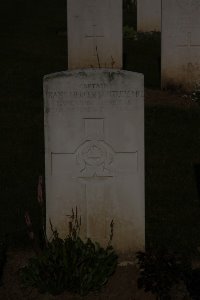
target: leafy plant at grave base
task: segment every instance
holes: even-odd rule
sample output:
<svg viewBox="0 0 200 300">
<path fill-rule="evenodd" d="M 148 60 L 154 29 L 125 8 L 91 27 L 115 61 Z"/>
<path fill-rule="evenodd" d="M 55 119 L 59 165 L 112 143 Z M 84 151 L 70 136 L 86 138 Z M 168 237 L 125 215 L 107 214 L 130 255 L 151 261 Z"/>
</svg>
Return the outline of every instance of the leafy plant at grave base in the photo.
<svg viewBox="0 0 200 300">
<path fill-rule="evenodd" d="M 127 25 L 123 27 L 123 37 L 126 39 L 133 40 L 137 40 L 137 33 L 134 28 Z"/>
<path fill-rule="evenodd" d="M 132 40 L 140 42 L 156 41 L 159 39 L 160 39 L 160 32 L 153 31 L 149 32 L 137 32 L 133 27 L 126 25 L 124 26 L 123 27 L 123 37 L 126 39 Z"/>
<path fill-rule="evenodd" d="M 160 32 L 154 31 L 150 31 L 152 32 L 137 32 L 137 38 L 138 42 L 146 42 L 150 41 L 152 42 L 160 40 L 160 36 L 161 36 Z"/>
<path fill-rule="evenodd" d="M 172 253 L 167 252 L 163 250 L 159 250 L 155 251 L 151 250 L 147 252 L 137 252 L 137 257 L 140 273 L 138 280 L 138 289 L 144 288 L 145 292 L 150 292 L 156 295 L 157 300 L 166 299 L 171 299 L 170 294 L 171 288 L 175 285 L 179 283 L 184 280 L 184 274 L 188 269 L 188 265 L 185 261 L 184 263 L 181 258 Z"/>
<path fill-rule="evenodd" d="M 2 280 L 4 268 L 6 260 L 6 246 L 5 242 L 1 241 L 0 242 L 0 287 L 3 283 Z"/>
<path fill-rule="evenodd" d="M 191 95 L 191 99 L 199 104 L 200 104 L 200 84 L 198 83 L 197 83 L 195 88 Z"/>
<path fill-rule="evenodd" d="M 82 295 L 85 295 L 91 291 L 98 290 L 104 285 L 105 285 L 109 278 L 115 271 L 117 264 L 117 256 L 111 245 L 113 234 L 113 222 L 111 222 L 111 230 L 110 239 L 106 248 L 102 248 L 99 244 L 88 238 L 85 242 L 79 237 L 79 233 L 81 224 L 81 218 L 78 218 L 77 207 L 75 214 L 72 209 L 71 221 L 69 223 L 69 235 L 64 239 L 59 238 L 59 235 L 56 229 L 55 230 L 50 222 L 53 235 L 51 240 L 47 241 L 45 249 L 38 255 L 30 259 L 28 265 L 21 269 L 21 279 L 24 285 L 38 288 L 41 293 L 46 292 L 55 295 L 59 294 L 65 291 L 65 290 Z"/>
</svg>

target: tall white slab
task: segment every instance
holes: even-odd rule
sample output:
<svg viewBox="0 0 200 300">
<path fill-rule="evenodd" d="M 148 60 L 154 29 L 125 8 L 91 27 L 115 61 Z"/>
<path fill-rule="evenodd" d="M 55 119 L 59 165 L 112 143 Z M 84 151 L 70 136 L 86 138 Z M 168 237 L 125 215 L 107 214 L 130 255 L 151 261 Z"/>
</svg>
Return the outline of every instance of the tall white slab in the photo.
<svg viewBox="0 0 200 300">
<path fill-rule="evenodd" d="M 192 91 L 195 87 L 196 83 L 200 81 L 200 8 L 200 0 L 163 0 L 162 3 L 162 58 L 161 66 L 162 82 L 162 88 L 179 88 L 188 91 Z"/>
<path fill-rule="evenodd" d="M 47 234 L 50 235 L 49 217 L 63 238 L 68 232 L 68 219 L 66 215 L 70 215 L 72 208 L 78 207 L 78 212 L 82 217 L 81 235 L 98 241 L 105 246 L 109 240 L 111 219 L 114 221 L 114 230 L 113 245 L 119 252 L 124 254 L 144 248 L 145 233 L 144 198 L 144 111 L 143 88 L 143 75 L 126 71 L 102 69 L 86 70 L 80 70 L 63 72 L 47 75 L 44 79 L 45 125 L 46 199 Z"/>
<path fill-rule="evenodd" d="M 68 36 L 68 69 L 91 68 L 122 68 L 122 27 L 123 29 L 122 20 L 122 0 L 67 0 L 67 18 L 68 22 L 67 26 Z"/>
<path fill-rule="evenodd" d="M 161 0 L 137 0 L 137 31 L 145 32 L 156 31 L 161 31 Z"/>
</svg>

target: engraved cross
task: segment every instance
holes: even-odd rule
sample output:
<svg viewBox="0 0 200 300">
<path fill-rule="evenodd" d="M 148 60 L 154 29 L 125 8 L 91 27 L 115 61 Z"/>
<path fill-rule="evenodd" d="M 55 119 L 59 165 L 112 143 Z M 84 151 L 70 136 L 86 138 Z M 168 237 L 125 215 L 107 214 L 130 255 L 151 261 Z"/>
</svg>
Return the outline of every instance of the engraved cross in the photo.
<svg viewBox="0 0 200 300">
<path fill-rule="evenodd" d="M 138 174 L 138 151 L 133 149 L 123 151 L 119 149 L 115 150 L 112 145 L 105 141 L 106 137 L 105 129 L 104 118 L 84 118 L 84 136 L 81 144 L 72 152 L 54 153 L 51 154 L 52 161 L 51 166 L 53 176 L 61 178 L 60 172 L 63 172 L 63 184 L 65 184 L 65 178 L 73 184 L 71 185 L 75 187 L 75 183 L 81 185 L 83 189 L 82 197 L 82 201 L 79 201 L 84 209 L 83 222 L 86 236 L 93 238 L 97 237 L 100 242 L 104 243 L 109 235 L 108 231 L 110 222 L 109 209 L 105 211 L 105 207 L 112 207 L 112 196 L 110 201 L 108 196 L 112 186 L 118 183 L 120 177 L 123 180 L 132 173 Z M 74 190 L 74 194 L 76 195 L 76 190 Z M 58 195 L 61 191 L 57 191 Z"/>
<path fill-rule="evenodd" d="M 189 32 L 187 34 L 187 43 L 178 45 L 178 47 L 185 47 L 189 48 L 194 47 L 200 47 L 200 45 L 196 44 L 193 44 L 192 41 L 192 34 L 193 33 Z"/>
<path fill-rule="evenodd" d="M 87 181 L 91 181 L 93 179 L 98 179 L 103 177 L 106 179 L 114 176 L 113 171 L 119 173 L 136 172 L 138 171 L 138 150 L 123 151 L 115 150 L 112 145 L 110 145 L 105 141 L 104 124 L 105 119 L 101 118 L 84 118 L 84 125 L 85 137 L 83 141 L 74 151 L 70 152 L 51 152 L 51 174 L 55 173 L 54 172 L 54 163 L 56 157 L 63 157 L 63 154 L 67 158 L 68 156 L 68 161 L 74 161 L 76 165 L 75 170 L 76 168 L 76 178 L 83 179 Z M 115 166 L 115 171 L 112 169 L 113 162 Z"/>
<path fill-rule="evenodd" d="M 102 34 L 98 34 L 97 31 L 97 26 L 98 25 L 94 24 L 92 26 L 92 32 L 90 34 L 86 34 L 85 37 L 91 39 L 92 39 L 93 43 L 93 56 L 96 56 L 97 55 L 96 51 L 97 53 L 97 39 L 102 38 L 105 36 Z"/>
</svg>

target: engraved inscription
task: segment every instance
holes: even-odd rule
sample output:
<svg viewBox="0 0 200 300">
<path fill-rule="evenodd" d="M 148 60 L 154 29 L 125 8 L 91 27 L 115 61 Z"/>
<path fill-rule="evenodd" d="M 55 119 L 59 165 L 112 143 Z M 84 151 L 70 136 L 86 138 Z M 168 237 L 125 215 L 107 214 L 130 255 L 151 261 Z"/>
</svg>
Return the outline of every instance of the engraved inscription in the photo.
<svg viewBox="0 0 200 300">
<path fill-rule="evenodd" d="M 139 90 L 120 90 L 100 91 L 89 91 L 76 90 L 72 91 L 48 91 L 46 94 L 47 97 L 52 100 L 56 98 L 62 99 L 65 97 L 83 98 L 91 98 L 89 97 L 96 98 L 106 96 L 114 97 L 118 98 L 119 97 L 143 97 L 143 92 Z"/>
<path fill-rule="evenodd" d="M 54 111 L 60 112 L 65 110 L 70 111 L 68 110 L 87 111 L 97 111 L 109 108 L 109 107 L 113 109 L 118 110 L 128 111 L 132 108 L 134 109 L 138 99 L 143 97 L 143 91 L 137 90 L 109 90 L 105 89 L 103 90 L 89 89 L 89 88 L 84 90 L 62 91 L 55 91 L 57 90 L 51 91 L 51 90 L 46 92 L 46 96 L 49 100 L 53 101 L 52 106 Z"/>
<path fill-rule="evenodd" d="M 96 88 L 101 88 L 102 89 L 107 87 L 108 86 L 104 83 L 93 83 L 95 82 L 91 83 L 83 84 L 83 88 L 88 88 L 86 89 L 93 88 L 93 89 Z"/>
</svg>

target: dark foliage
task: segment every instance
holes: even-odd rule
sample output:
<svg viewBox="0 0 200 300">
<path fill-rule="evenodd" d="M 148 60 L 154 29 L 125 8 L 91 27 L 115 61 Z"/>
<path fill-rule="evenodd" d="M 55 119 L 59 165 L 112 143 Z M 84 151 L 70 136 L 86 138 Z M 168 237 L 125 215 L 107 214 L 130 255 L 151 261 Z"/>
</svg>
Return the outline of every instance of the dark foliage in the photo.
<svg viewBox="0 0 200 300">
<path fill-rule="evenodd" d="M 200 103 L 200 90 L 199 85 L 194 92 L 193 92 L 191 96 L 192 100 L 198 103 L 199 105 Z"/>
<path fill-rule="evenodd" d="M 185 277 L 185 283 L 188 291 L 191 298 L 192 299 L 196 300 L 200 300 L 200 268 L 196 268 L 187 273 L 187 275 Z"/>
<path fill-rule="evenodd" d="M 69 235 L 64 239 L 59 238 L 58 232 L 52 228 L 53 236 L 52 240 L 46 242 L 46 247 L 35 257 L 30 259 L 28 265 L 23 268 L 20 273 L 22 281 L 25 286 L 31 286 L 37 288 L 42 293 L 47 292 L 54 295 L 58 295 L 66 290 L 73 293 L 77 293 L 81 295 L 85 295 L 91 291 L 100 290 L 101 287 L 106 284 L 109 278 L 114 272 L 117 266 L 117 255 L 110 244 L 113 234 L 113 222 L 111 222 L 111 233 L 108 245 L 105 249 L 96 242 L 92 242 L 89 238 L 84 242 L 79 236 L 79 232 L 81 221 L 78 220 L 76 209 L 76 215 L 72 210 L 72 220 L 69 224 Z"/>
<path fill-rule="evenodd" d="M 138 288 L 142 288 L 147 292 L 151 292 L 157 296 L 157 299 L 170 299 L 170 291 L 173 286 L 183 280 L 185 269 L 187 269 L 186 265 L 182 263 L 182 261 L 179 257 L 174 254 L 163 251 L 152 251 L 145 252 L 138 252 L 137 257 L 140 270 L 140 274 L 138 280 Z"/>
</svg>

